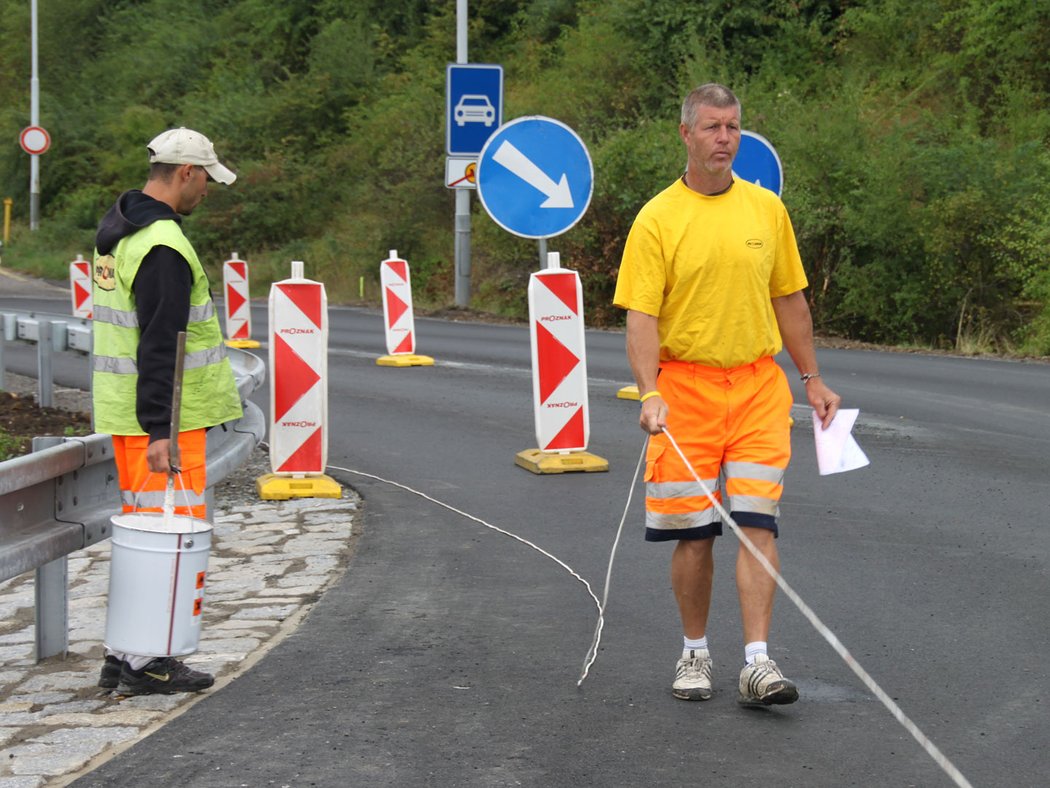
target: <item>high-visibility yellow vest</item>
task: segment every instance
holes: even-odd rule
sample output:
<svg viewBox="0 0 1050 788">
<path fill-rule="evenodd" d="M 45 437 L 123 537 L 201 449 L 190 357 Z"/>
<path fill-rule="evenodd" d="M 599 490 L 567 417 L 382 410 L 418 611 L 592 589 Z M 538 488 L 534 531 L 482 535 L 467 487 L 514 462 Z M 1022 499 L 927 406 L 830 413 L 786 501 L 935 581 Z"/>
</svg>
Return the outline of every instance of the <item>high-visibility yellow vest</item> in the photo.
<svg viewBox="0 0 1050 788">
<path fill-rule="evenodd" d="M 136 358 L 140 334 L 132 285 L 144 257 L 155 245 L 167 246 L 179 252 L 189 263 L 192 279 L 180 417 L 180 431 L 209 427 L 240 418 L 242 409 L 205 272 L 192 246 L 175 220 L 160 220 L 120 240 L 111 255 L 101 255 L 95 249 L 93 275 L 93 413 L 96 432 L 119 435 L 146 435 L 136 417 L 136 397 L 138 374 Z"/>
</svg>

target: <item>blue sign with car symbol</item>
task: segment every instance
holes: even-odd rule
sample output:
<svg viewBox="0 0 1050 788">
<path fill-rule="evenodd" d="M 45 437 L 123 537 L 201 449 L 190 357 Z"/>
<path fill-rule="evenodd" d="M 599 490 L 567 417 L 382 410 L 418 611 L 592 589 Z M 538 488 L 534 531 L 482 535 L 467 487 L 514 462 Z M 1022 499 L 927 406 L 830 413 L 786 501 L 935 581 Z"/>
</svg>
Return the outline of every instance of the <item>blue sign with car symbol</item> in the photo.
<svg viewBox="0 0 1050 788">
<path fill-rule="evenodd" d="M 451 156 L 474 156 L 480 152 L 491 135 L 502 123 L 503 66 L 488 64 L 449 64 L 446 71 L 447 96 L 446 129 L 446 152 Z"/>
</svg>

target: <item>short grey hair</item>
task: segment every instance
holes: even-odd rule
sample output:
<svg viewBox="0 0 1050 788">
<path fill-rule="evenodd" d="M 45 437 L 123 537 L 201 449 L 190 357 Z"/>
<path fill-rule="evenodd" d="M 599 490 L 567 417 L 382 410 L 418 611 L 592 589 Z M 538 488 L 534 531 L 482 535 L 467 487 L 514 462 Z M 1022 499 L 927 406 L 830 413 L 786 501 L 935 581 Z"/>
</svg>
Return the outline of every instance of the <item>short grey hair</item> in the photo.
<svg viewBox="0 0 1050 788">
<path fill-rule="evenodd" d="M 694 126 L 698 107 L 705 106 L 720 108 L 736 107 L 738 114 L 741 114 L 741 105 L 739 100 L 729 88 L 717 83 L 707 83 L 692 90 L 684 99 L 681 111 L 681 123 L 691 130 Z"/>
</svg>

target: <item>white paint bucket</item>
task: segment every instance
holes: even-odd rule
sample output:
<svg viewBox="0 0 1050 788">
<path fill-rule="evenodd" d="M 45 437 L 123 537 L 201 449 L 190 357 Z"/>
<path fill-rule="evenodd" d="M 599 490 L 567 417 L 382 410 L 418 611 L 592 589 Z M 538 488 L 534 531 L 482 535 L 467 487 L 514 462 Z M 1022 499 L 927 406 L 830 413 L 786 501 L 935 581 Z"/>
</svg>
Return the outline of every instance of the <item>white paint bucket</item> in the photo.
<svg viewBox="0 0 1050 788">
<path fill-rule="evenodd" d="M 145 656 L 176 656 L 190 654 L 197 650 L 200 635 L 205 578 L 211 541 L 212 527 L 208 522 L 191 517 L 158 513 L 132 513 L 113 516 L 112 548 L 105 644 L 112 651 Z"/>
</svg>

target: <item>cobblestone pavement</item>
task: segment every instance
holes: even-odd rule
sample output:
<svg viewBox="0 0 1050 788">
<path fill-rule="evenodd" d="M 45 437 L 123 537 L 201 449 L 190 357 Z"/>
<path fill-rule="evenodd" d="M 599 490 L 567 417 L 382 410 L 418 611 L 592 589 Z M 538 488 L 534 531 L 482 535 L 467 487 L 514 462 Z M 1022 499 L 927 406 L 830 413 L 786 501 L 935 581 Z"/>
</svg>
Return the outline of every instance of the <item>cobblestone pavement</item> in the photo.
<svg viewBox="0 0 1050 788">
<path fill-rule="evenodd" d="M 34 574 L 28 573 L 0 585 L 0 788 L 34 788 L 45 785 L 63 786 L 144 737 L 209 693 L 219 692 L 294 629 L 328 585 L 343 571 L 349 558 L 359 518 L 359 497 L 346 487 L 342 499 L 300 499 L 280 502 L 260 501 L 254 493 L 254 479 L 270 469 L 261 450 L 249 465 L 236 474 L 237 478 L 217 487 L 212 542 L 204 604 L 204 623 L 198 652 L 183 660 L 191 666 L 214 673 L 217 684 L 203 693 L 125 697 L 96 687 L 102 661 L 110 550 L 109 539 L 71 555 L 68 562 L 69 610 L 69 655 L 64 659 L 56 657 L 37 664 L 34 657 Z"/>
</svg>

